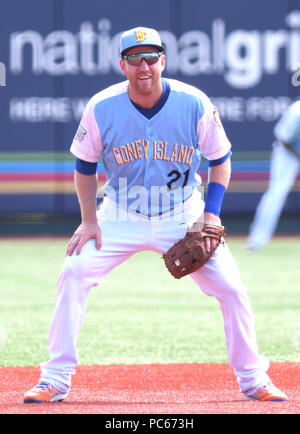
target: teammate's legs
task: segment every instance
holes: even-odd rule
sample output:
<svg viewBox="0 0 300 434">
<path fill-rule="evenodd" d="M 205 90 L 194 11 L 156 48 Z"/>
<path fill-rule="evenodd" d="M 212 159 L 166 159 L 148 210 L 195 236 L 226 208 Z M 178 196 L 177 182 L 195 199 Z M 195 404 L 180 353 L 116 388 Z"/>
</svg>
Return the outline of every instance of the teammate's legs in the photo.
<svg viewBox="0 0 300 434">
<path fill-rule="evenodd" d="M 295 157 L 281 145 L 274 147 L 272 154 L 270 173 L 270 178 L 268 190 L 264 193 L 256 209 L 254 220 L 250 227 L 250 231 L 248 239 L 248 247 L 254 249 L 259 249 L 268 243 L 275 231 L 279 218 L 288 195 L 296 178 L 299 168 L 299 163 Z"/>
</svg>

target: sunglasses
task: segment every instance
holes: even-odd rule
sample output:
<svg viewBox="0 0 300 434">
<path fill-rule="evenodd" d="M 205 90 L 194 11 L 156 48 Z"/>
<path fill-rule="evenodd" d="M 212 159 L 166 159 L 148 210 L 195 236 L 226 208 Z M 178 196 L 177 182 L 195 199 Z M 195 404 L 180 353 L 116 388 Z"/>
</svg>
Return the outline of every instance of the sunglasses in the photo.
<svg viewBox="0 0 300 434">
<path fill-rule="evenodd" d="M 148 65 L 152 65 L 156 63 L 163 53 L 161 52 L 148 52 L 144 53 L 140 53 L 127 55 L 122 56 L 122 59 L 127 61 L 129 65 L 139 67 L 141 64 L 144 59 Z"/>
</svg>

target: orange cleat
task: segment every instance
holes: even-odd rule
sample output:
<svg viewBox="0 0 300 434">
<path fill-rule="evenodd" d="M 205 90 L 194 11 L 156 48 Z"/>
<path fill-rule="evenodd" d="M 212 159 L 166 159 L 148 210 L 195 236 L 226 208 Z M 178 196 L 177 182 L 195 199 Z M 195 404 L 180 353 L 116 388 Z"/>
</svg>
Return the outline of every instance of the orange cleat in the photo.
<svg viewBox="0 0 300 434">
<path fill-rule="evenodd" d="M 246 400 L 273 401 L 288 401 L 288 398 L 284 392 L 283 392 L 277 388 L 276 388 L 271 382 L 267 384 L 258 388 L 252 393 L 243 392 L 243 395 Z"/>
<path fill-rule="evenodd" d="M 47 403 L 51 402 L 62 401 L 66 397 L 68 393 L 63 393 L 58 390 L 50 384 L 46 382 L 40 381 L 37 385 L 26 393 L 24 397 L 24 403 Z"/>
</svg>

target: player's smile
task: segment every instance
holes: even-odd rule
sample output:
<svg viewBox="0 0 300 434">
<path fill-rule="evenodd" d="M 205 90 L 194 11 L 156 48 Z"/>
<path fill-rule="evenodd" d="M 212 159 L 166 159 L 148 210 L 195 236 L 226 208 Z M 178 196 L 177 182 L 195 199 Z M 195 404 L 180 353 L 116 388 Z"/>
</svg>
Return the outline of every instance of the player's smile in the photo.
<svg viewBox="0 0 300 434">
<path fill-rule="evenodd" d="M 144 75 L 137 78 L 141 80 L 146 80 L 151 78 L 151 76 L 149 75 L 146 76 Z"/>
<path fill-rule="evenodd" d="M 138 75 L 137 78 L 139 80 L 147 80 L 151 79 L 151 74 L 141 74 L 143 75 Z"/>
<path fill-rule="evenodd" d="M 152 80 L 152 76 L 153 75 L 149 74 L 142 73 L 141 75 L 137 74 L 137 82 L 141 82 L 142 86 L 147 85 L 149 85 Z M 142 91 L 143 88 L 138 89 L 141 91 Z"/>
</svg>

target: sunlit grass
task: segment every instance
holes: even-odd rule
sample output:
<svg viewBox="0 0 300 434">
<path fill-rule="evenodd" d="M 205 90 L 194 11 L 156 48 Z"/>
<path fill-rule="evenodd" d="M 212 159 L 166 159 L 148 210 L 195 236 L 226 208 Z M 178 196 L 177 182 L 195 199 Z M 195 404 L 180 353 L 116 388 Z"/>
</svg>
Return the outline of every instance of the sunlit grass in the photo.
<svg viewBox="0 0 300 434">
<path fill-rule="evenodd" d="M 78 346 L 81 364 L 193 362 L 227 362 L 227 358 L 221 311 L 215 298 L 205 296 L 189 277 L 179 281 L 172 278 L 165 269 L 161 257 L 153 252 L 144 252 L 136 255 L 113 271 L 100 286 L 91 289 L 88 299 L 85 320 L 80 334 Z M 0 300 L 0 365 L 38 365 L 48 358 L 47 343 L 48 333 L 53 314 L 56 294 L 56 282 L 65 254 L 67 239 L 5 240 L 0 242 L 1 285 Z M 260 352 L 272 361 L 299 361 L 300 331 L 299 261 L 300 255 L 300 239 L 276 238 L 261 252 L 249 256 L 244 250 L 244 238 L 231 238 L 229 245 L 239 267 L 242 278 L 246 285 L 255 315 L 258 340 Z"/>
</svg>

